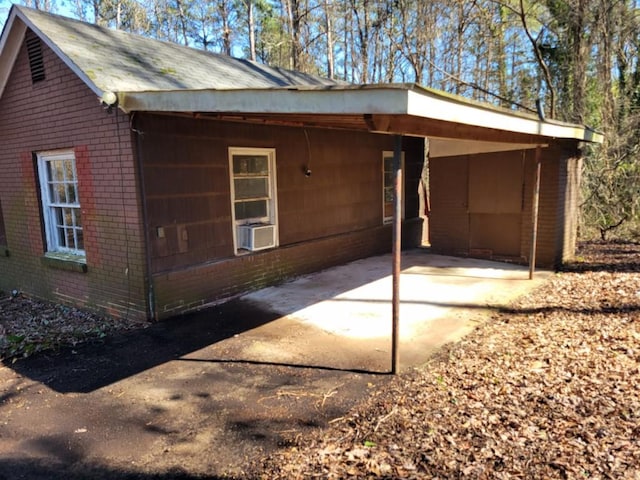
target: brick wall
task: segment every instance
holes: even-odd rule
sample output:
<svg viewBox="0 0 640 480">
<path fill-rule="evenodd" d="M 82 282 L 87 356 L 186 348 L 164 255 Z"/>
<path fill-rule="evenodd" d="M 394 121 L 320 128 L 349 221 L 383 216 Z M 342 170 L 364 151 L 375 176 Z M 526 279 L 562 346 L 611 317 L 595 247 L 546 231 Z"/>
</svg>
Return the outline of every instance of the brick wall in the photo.
<svg viewBox="0 0 640 480">
<path fill-rule="evenodd" d="M 140 207 L 136 191 L 137 177 L 132 151 L 128 117 L 120 113 L 107 113 L 100 105 L 95 95 L 46 45 L 42 44 L 46 79 L 32 85 L 26 49 L 23 43 L 0 102 L 0 198 L 4 219 L 9 257 L 0 257 L 0 290 L 17 289 L 35 296 L 84 307 L 113 315 L 146 318 L 144 244 L 140 226 Z M 61 270 L 42 263 L 46 244 L 44 238 L 34 153 L 61 149 L 72 149 L 75 153 L 84 230 L 87 268 L 87 273 Z"/>
<path fill-rule="evenodd" d="M 301 243 L 263 252 L 231 258 L 213 263 L 195 266 L 167 273 L 154 275 L 153 279 L 158 319 L 203 307 L 209 303 L 282 282 L 293 277 L 309 273 L 373 255 L 390 252 L 392 232 L 390 225 L 378 227 Z M 422 233 L 422 219 L 412 219 L 403 224 L 403 246 L 408 249 L 419 245 Z"/>
<path fill-rule="evenodd" d="M 575 142 L 567 141 L 553 144 L 541 150 L 541 176 L 537 241 L 536 264 L 542 267 L 556 267 L 574 257 L 577 235 L 577 220 L 581 165 L 581 155 Z M 532 221 L 531 213 L 533 185 L 535 172 L 534 151 L 527 153 L 525 172 L 525 200 L 523 214 L 522 248 L 523 256 L 528 260 L 530 253 Z"/>
</svg>

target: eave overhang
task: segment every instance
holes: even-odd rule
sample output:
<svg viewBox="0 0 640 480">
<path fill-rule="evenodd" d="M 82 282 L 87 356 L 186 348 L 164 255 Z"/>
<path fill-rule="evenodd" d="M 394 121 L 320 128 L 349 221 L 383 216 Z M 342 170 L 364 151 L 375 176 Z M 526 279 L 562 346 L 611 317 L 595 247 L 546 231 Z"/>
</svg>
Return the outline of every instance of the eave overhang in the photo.
<svg viewBox="0 0 640 480">
<path fill-rule="evenodd" d="M 495 107 L 413 85 L 393 84 L 381 85 L 261 89 L 177 91 L 118 92 L 120 108 L 127 113 L 138 112 L 174 113 L 187 112 L 202 116 L 272 122 L 296 121 L 305 125 L 329 126 L 341 127 L 341 120 L 354 125 L 359 122 L 366 130 L 384 133 L 528 144 L 540 144 L 549 139 L 567 139 L 599 143 L 603 141 L 601 134 L 585 127 L 560 122 L 542 121 L 538 117 Z"/>
</svg>

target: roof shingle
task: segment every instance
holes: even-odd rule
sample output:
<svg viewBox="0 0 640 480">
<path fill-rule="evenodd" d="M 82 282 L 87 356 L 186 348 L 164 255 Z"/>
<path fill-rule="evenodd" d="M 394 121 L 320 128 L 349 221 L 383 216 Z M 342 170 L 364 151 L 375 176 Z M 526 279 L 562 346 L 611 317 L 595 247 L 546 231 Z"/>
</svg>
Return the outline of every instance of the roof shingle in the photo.
<svg viewBox="0 0 640 480">
<path fill-rule="evenodd" d="M 259 88 L 266 88 L 294 86 L 324 86 L 340 84 L 332 80 L 289 70 L 271 67 L 255 62 L 213 53 L 90 24 L 69 18 L 15 5 L 30 26 L 49 44 L 69 59 L 101 91 L 144 91 Z"/>
</svg>

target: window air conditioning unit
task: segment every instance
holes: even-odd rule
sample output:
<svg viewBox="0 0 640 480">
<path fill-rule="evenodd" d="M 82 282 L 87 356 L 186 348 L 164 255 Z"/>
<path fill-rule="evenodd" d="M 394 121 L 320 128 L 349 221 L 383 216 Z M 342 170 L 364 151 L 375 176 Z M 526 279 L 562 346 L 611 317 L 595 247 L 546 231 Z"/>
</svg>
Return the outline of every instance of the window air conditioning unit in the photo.
<svg viewBox="0 0 640 480">
<path fill-rule="evenodd" d="M 275 225 L 267 224 L 250 224 L 246 225 L 238 225 L 238 247 L 244 249 L 251 251 L 256 251 L 270 248 L 275 246 Z"/>
</svg>

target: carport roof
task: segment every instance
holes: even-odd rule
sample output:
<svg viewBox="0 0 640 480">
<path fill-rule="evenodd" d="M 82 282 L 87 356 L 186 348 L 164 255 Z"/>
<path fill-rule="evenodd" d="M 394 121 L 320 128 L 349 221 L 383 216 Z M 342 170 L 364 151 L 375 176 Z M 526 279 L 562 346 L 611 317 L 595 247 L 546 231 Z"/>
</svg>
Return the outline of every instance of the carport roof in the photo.
<svg viewBox="0 0 640 480">
<path fill-rule="evenodd" d="M 384 133 L 429 137 L 444 155 L 523 148 L 544 144 L 554 138 L 601 143 L 602 135 L 584 126 L 542 120 L 536 116 L 500 108 L 413 84 L 354 85 L 194 49 L 109 29 L 40 11 L 13 5 L 0 40 L 0 96 L 3 91 L 27 29 L 31 29 L 46 44 L 100 97 L 106 92 L 115 92 L 120 109 L 126 112 L 161 112 L 236 121 L 332 128 L 345 128 Z"/>
</svg>

